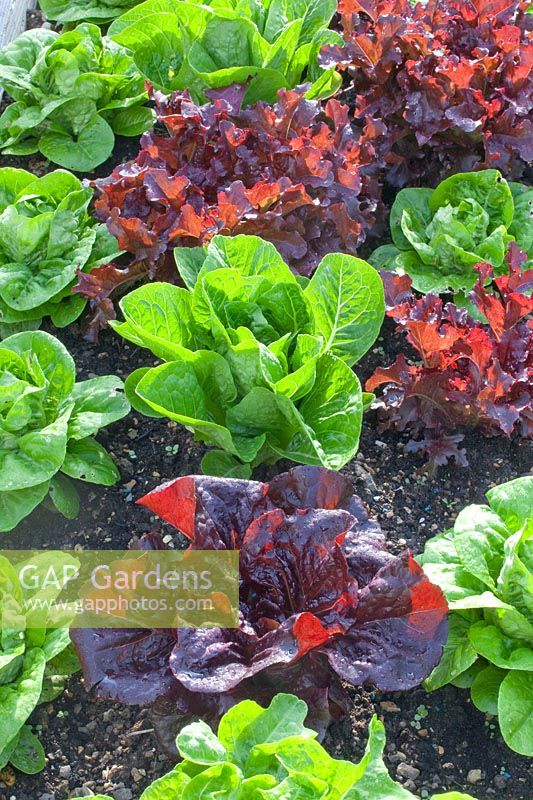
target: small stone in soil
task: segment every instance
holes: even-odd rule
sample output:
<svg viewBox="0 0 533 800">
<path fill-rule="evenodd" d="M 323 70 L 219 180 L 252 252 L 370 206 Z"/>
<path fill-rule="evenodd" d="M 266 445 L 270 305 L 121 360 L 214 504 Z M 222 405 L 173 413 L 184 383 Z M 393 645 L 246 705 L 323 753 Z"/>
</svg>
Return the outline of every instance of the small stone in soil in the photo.
<svg viewBox="0 0 533 800">
<path fill-rule="evenodd" d="M 390 701 L 382 701 L 381 703 L 380 701 L 380 706 L 385 712 L 396 713 L 400 712 L 401 710 L 394 702 Z"/>
<path fill-rule="evenodd" d="M 397 775 L 402 778 L 414 781 L 420 774 L 420 770 L 415 767 L 404 762 L 401 762 L 396 769 Z"/>
<path fill-rule="evenodd" d="M 482 773 L 480 769 L 470 769 L 467 775 L 467 782 L 472 785 L 477 783 L 482 780 Z"/>
<path fill-rule="evenodd" d="M 123 788 L 115 791 L 114 794 L 114 800 L 132 800 L 133 796 L 132 791 L 128 788 Z"/>
</svg>

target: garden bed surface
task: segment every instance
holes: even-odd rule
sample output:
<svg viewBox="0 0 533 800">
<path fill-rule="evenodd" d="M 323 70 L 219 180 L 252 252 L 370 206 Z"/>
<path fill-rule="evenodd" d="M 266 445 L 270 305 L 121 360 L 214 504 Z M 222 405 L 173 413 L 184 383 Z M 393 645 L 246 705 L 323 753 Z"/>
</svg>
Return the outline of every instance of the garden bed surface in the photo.
<svg viewBox="0 0 533 800">
<path fill-rule="evenodd" d="M 387 731 L 387 761 L 391 774 L 417 793 L 463 789 L 481 800 L 531 800 L 531 761 L 514 753 L 504 744 L 494 720 L 474 709 L 467 692 L 450 686 L 429 695 L 422 688 L 405 693 L 386 694 L 362 689 L 351 691 L 352 708 L 349 718 L 331 728 L 324 744 L 335 757 L 359 759 L 364 749 L 367 723 L 374 712 L 383 717 Z M 375 415 L 367 415 L 359 455 L 343 469 L 381 524 L 394 552 L 408 547 L 419 554 L 426 540 L 452 523 L 458 511 L 470 502 L 483 502 L 487 488 L 528 472 L 533 462 L 533 443 L 522 440 L 466 435 L 470 468 L 441 468 L 433 477 L 420 470 L 422 461 L 404 451 L 408 436 L 377 432 Z M 119 800 L 137 800 L 143 788 L 173 765 L 158 750 L 146 711 L 95 702 L 85 694 L 79 678 L 72 677 L 69 690 L 52 704 L 37 709 L 30 722 L 42 726 L 41 738 L 50 761 L 42 774 L 33 777 L 17 774 L 15 785 L 0 798 L 20 800 L 66 800 L 70 797 L 90 796 L 88 790 L 110 792 Z M 198 471 L 204 448 L 176 423 L 149 419 L 133 413 L 100 434 L 99 439 L 114 457 L 122 473 L 120 484 L 109 488 L 80 486 L 83 492 L 80 517 L 71 522 L 40 508 L 4 541 L 16 548 L 60 548 L 126 548 L 131 538 L 153 530 L 174 536 L 176 532 L 133 502 L 161 482 Z M 82 378 L 114 372 L 124 379 L 136 367 L 151 364 L 152 357 L 108 332 L 101 335 L 99 345 L 86 343 L 75 325 L 68 331 L 54 331 L 74 355 Z M 378 343 L 356 370 L 363 379 L 377 364 L 392 361 L 401 343 L 389 321 Z M 255 476 L 265 479 L 291 465 L 282 463 Z"/>
<path fill-rule="evenodd" d="M 502 741 L 496 721 L 474 709 L 468 691 L 449 686 L 429 695 L 421 688 L 405 693 L 386 694 L 364 689 L 351 689 L 352 708 L 348 719 L 331 727 L 324 744 L 335 757 L 360 759 L 366 743 L 366 727 L 373 712 L 384 718 L 387 734 L 386 761 L 392 776 L 423 797 L 445 790 L 465 791 L 482 800 L 531 800 L 533 781 L 531 761 L 512 752 Z M 427 539 L 448 527 L 465 504 L 484 502 L 485 492 L 492 486 L 528 473 L 533 465 L 533 443 L 520 439 L 488 438 L 474 432 L 464 438 L 470 464 L 467 469 L 449 466 L 430 476 L 421 469 L 422 460 L 404 451 L 408 435 L 379 432 L 374 413 L 365 418 L 359 455 L 343 469 L 382 526 L 395 553 L 407 547 L 420 554 Z M 173 765 L 157 749 L 147 711 L 95 702 L 85 694 L 79 675 L 71 678 L 68 691 L 51 704 L 39 707 L 29 721 L 38 729 L 49 760 L 45 772 L 35 776 L 16 775 L 9 769 L 0 774 L 0 800 L 65 800 L 103 792 L 112 794 L 116 800 L 137 800 L 143 789 Z M 135 500 L 164 481 L 198 471 L 204 448 L 176 423 L 149 419 L 134 413 L 100 433 L 99 438 L 121 469 L 121 481 L 111 488 L 80 486 L 82 498 L 80 517 L 71 522 L 40 507 L 11 534 L 4 534 L 4 546 L 16 548 L 126 548 L 132 537 L 154 530 L 174 536 L 176 532 L 135 504 Z M 136 368 L 154 363 L 150 354 L 132 346 L 109 331 L 102 334 L 98 345 L 86 342 L 77 323 L 64 331 L 44 326 L 64 343 L 75 359 L 81 379 L 112 373 L 124 379 Z M 363 381 L 378 364 L 390 365 L 403 343 L 388 320 L 377 344 L 355 370 Z M 118 139 L 112 158 L 96 170 L 103 177 L 117 164 L 137 153 L 137 139 Z M 0 158 L 0 166 L 22 167 L 40 175 L 54 168 L 40 158 Z M 291 465 L 281 462 L 274 468 L 257 470 L 255 477 L 263 480 Z M 39 14 L 32 13 L 30 25 L 40 24 Z"/>
</svg>

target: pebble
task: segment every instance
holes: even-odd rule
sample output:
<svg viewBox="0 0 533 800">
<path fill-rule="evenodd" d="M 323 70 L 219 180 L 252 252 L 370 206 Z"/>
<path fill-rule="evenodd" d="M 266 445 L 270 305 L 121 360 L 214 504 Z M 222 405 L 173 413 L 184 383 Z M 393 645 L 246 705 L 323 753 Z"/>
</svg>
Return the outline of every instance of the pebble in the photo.
<svg viewBox="0 0 533 800">
<path fill-rule="evenodd" d="M 396 769 L 396 772 L 399 777 L 410 780 L 416 780 L 420 774 L 420 770 L 415 767 L 404 762 L 401 762 Z"/>
<path fill-rule="evenodd" d="M 133 796 L 132 791 L 128 788 L 122 788 L 114 791 L 114 800 L 132 800 Z"/>
<path fill-rule="evenodd" d="M 470 769 L 467 775 L 467 782 L 472 785 L 477 783 L 482 780 L 482 771 L 479 769 Z"/>
<path fill-rule="evenodd" d="M 397 751 L 397 752 L 390 755 L 389 760 L 392 764 L 398 763 L 398 762 L 407 760 L 407 756 L 402 752 L 401 751 Z"/>
<path fill-rule="evenodd" d="M 54 793 L 44 793 L 39 796 L 39 800 L 56 800 L 56 797 Z"/>
<path fill-rule="evenodd" d="M 390 701 L 382 701 L 381 703 L 380 701 L 380 706 L 385 712 L 396 713 L 400 712 L 401 710 L 394 702 Z"/>
<path fill-rule="evenodd" d="M 60 778 L 65 779 L 66 779 L 70 778 L 72 771 L 71 766 L 69 765 L 64 765 L 59 767 L 59 774 Z"/>
<path fill-rule="evenodd" d="M 131 775 L 133 779 L 136 783 L 138 783 L 143 780 L 143 779 L 146 775 L 146 770 L 142 769 L 140 770 L 135 767 L 133 767 L 131 771 Z"/>
</svg>

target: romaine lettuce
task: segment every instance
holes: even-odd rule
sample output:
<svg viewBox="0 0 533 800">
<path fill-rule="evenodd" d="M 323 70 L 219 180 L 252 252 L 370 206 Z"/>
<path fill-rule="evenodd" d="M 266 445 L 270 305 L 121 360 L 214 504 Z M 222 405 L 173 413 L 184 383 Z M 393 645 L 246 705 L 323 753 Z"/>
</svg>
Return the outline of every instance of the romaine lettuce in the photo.
<svg viewBox="0 0 533 800">
<path fill-rule="evenodd" d="M 137 67 L 154 86 L 167 92 L 187 88 L 196 101 L 205 101 L 207 91 L 250 81 L 245 101 L 249 104 L 261 100 L 275 103 L 277 90 L 310 81 L 308 97 L 329 97 L 340 87 L 341 77 L 334 69 L 324 70 L 318 66 L 318 54 L 323 45 L 342 43 L 342 37 L 328 26 L 336 10 L 335 0 L 241 0 L 217 0 L 201 5 L 183 0 L 148 0 L 120 17 L 110 27 L 109 34 L 114 40 L 131 51 Z"/>
<path fill-rule="evenodd" d="M 452 529 L 431 539 L 419 561 L 430 578 L 444 591 L 451 610 L 449 638 L 441 662 L 426 681 L 427 688 L 433 690 L 451 682 L 463 688 L 470 688 L 473 703 L 480 711 L 497 715 L 502 735 L 509 748 L 524 755 L 533 756 L 533 476 L 525 476 L 487 491 L 488 505 L 469 505 L 459 514 Z"/>
<path fill-rule="evenodd" d="M 129 405 L 121 392 L 122 382 L 114 376 L 103 376 L 76 383 L 74 361 L 64 346 L 51 335 L 40 331 L 31 331 L 13 335 L 2 342 L 0 348 L 0 531 L 10 531 L 48 496 L 53 506 L 68 519 L 77 516 L 79 503 L 76 490 L 69 477 L 102 485 L 113 485 L 119 478 L 118 470 L 104 448 L 93 437 L 103 427 L 123 417 L 128 413 Z"/>
<path fill-rule="evenodd" d="M 61 169 L 39 178 L 24 170 L 4 168 L 0 170 L 0 335 L 6 336 L 21 329 L 38 328 L 43 317 L 50 316 L 56 327 L 63 327 L 71 323 L 82 313 L 87 301 L 83 296 L 72 294 L 71 289 L 75 282 L 78 271 L 90 272 L 93 268 L 120 255 L 115 238 L 109 234 L 105 225 L 96 223 L 87 210 L 93 193 L 71 174 Z"/>
<path fill-rule="evenodd" d="M 124 297 L 120 304 L 125 321 L 110 323 L 121 336 L 150 350 L 167 364 L 135 371 L 127 380 L 125 391 L 136 409 L 151 416 L 169 417 L 194 431 L 197 439 L 219 448 L 204 459 L 203 468 L 217 475 L 236 468 L 241 476 L 249 476 L 252 466 L 285 458 L 302 463 L 340 469 L 357 452 L 363 412 L 363 396 L 358 378 L 351 368 L 376 340 L 384 317 L 384 292 L 379 274 L 365 262 L 351 256 L 336 254 L 325 256 L 311 280 L 302 286 L 272 244 L 255 237 L 241 235 L 236 237 L 216 236 L 207 248 L 176 248 L 177 265 L 187 289 L 164 283 L 146 284 Z"/>
</svg>

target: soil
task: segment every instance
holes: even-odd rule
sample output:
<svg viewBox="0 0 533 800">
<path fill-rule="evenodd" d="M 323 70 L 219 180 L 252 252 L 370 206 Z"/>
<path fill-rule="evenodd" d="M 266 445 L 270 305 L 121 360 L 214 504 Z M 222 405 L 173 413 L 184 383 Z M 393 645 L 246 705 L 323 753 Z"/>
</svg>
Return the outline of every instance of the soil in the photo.
<svg viewBox="0 0 533 800">
<path fill-rule="evenodd" d="M 366 726 L 374 712 L 384 720 L 387 733 L 386 761 L 392 775 L 420 797 L 451 790 L 468 792 L 479 800 L 533 800 L 533 773 L 530 760 L 513 753 L 502 741 L 496 720 L 474 709 L 467 692 L 450 686 L 428 695 L 422 688 L 406 693 L 386 694 L 364 688 L 350 690 L 351 710 L 347 719 L 332 726 L 324 742 L 329 752 L 338 757 L 360 759 L 366 742 Z M 146 710 L 97 703 L 84 691 L 82 679 L 74 675 L 62 697 L 37 709 L 29 721 L 38 730 L 47 754 L 47 766 L 41 775 L 26 776 L 8 771 L 0 772 L 0 800 L 61 800 L 107 792 L 117 800 L 137 800 L 145 787 L 173 766 L 158 750 Z M 444 467 L 431 476 L 422 470 L 422 461 L 404 450 L 408 436 L 391 432 L 379 434 L 373 413 L 365 417 L 360 450 L 356 458 L 343 469 L 386 532 L 392 551 L 408 548 L 419 554 L 428 538 L 450 525 L 460 509 L 469 503 L 482 502 L 488 488 L 533 470 L 533 442 L 518 439 L 486 438 L 474 432 L 466 434 L 465 443 L 470 463 L 469 468 Z M 121 469 L 121 482 L 109 488 L 80 484 L 81 513 L 71 522 L 41 507 L 3 540 L 5 546 L 20 549 L 40 548 L 126 548 L 133 536 L 166 527 L 133 501 L 159 484 L 174 477 L 197 472 L 204 449 L 177 423 L 148 419 L 134 414 L 102 431 L 98 437 Z M 76 324 L 63 331 L 47 328 L 67 346 L 76 361 L 80 379 L 114 373 L 125 379 L 135 368 L 153 363 L 151 356 L 106 331 L 97 345 L 84 341 L 82 328 Z M 356 370 L 363 381 L 378 364 L 390 364 L 403 344 L 388 321 L 377 344 Z M 90 177 L 107 175 L 116 164 L 135 154 L 138 142 L 118 139 L 113 157 Z M 54 168 L 39 157 L 0 159 L 0 166 L 21 166 L 39 175 Z M 281 463 L 269 470 L 259 471 L 256 478 L 265 479 L 290 465 Z M 40 24 L 36 14 L 31 25 Z"/>
</svg>

